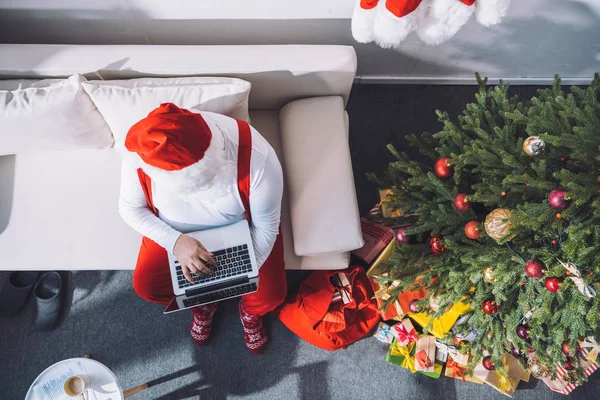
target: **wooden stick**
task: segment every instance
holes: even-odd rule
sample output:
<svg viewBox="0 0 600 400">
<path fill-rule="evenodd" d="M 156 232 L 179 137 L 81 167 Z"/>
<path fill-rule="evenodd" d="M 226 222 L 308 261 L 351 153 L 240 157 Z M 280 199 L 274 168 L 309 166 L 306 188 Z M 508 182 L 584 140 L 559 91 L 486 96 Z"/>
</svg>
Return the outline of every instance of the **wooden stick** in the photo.
<svg viewBox="0 0 600 400">
<path fill-rule="evenodd" d="M 124 398 L 127 398 L 131 396 L 148 388 L 148 383 L 145 383 L 138 386 L 128 389 L 124 391 Z"/>
</svg>

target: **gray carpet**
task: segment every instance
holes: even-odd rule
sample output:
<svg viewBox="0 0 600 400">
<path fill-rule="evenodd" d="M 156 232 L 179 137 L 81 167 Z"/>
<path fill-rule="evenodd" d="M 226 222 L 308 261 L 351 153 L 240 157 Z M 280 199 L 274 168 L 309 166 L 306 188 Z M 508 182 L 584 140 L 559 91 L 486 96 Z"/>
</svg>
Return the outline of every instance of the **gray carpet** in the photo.
<svg viewBox="0 0 600 400">
<path fill-rule="evenodd" d="M 369 336 L 345 350 L 329 352 L 315 348 L 299 339 L 277 320 L 267 316 L 266 324 L 272 338 L 264 354 L 258 357 L 246 350 L 237 311 L 237 302 L 231 301 L 221 304 L 210 343 L 201 348 L 194 346 L 188 333 L 191 316 L 187 311 L 163 317 L 161 307 L 144 302 L 136 296 L 131 287 L 131 272 L 96 271 L 63 273 L 70 286 L 69 312 L 56 330 L 42 334 L 32 330 L 32 302 L 19 317 L 11 319 L 0 318 L 0 400 L 22 400 L 30 384 L 43 369 L 59 360 L 89 354 L 112 369 L 124 389 L 149 381 L 154 385 L 131 399 L 345 399 L 506 399 L 489 387 L 445 378 L 436 381 L 385 362 L 386 346 Z M 386 165 L 385 144 L 392 140 L 402 145 L 401 136 L 412 131 L 438 129 L 433 112 L 436 107 L 457 112 L 473 93 L 473 87 L 356 86 L 349 107 L 351 118 L 351 145 L 361 211 L 366 212 L 376 199 L 374 188 L 364 180 L 364 172 L 381 170 Z M 514 399 L 562 399 L 562 395 L 551 392 L 543 383 L 534 379 L 528 384 L 521 384 Z M 600 388 L 600 371 L 588 383 L 571 394 L 569 399 L 597 399 Z M 297 287 L 304 274 L 295 272 L 288 275 L 291 290 Z M 7 272 L 0 274 L 0 286 L 5 281 Z"/>
</svg>

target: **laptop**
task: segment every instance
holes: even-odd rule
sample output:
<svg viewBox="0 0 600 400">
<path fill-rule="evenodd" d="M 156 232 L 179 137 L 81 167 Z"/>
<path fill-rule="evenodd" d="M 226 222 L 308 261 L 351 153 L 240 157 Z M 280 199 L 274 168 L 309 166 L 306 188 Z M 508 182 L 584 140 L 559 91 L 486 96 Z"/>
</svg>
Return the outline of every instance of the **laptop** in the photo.
<svg viewBox="0 0 600 400">
<path fill-rule="evenodd" d="M 188 233 L 188 235 L 200 241 L 208 251 L 212 253 L 216 264 L 211 275 L 192 274 L 196 283 L 189 282 L 183 274 L 181 265 L 172 254 L 168 254 L 169 265 L 171 273 L 172 283 L 175 296 L 164 311 L 165 314 L 241 296 L 258 290 L 258 268 L 252 243 L 248 221 L 244 219 L 234 224 Z"/>
</svg>

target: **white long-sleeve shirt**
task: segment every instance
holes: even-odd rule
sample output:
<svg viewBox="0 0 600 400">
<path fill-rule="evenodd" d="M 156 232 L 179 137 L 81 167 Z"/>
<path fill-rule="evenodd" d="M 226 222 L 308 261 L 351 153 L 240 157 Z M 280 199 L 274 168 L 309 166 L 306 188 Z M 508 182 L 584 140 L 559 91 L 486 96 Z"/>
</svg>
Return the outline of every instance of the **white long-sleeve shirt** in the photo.
<svg viewBox="0 0 600 400">
<path fill-rule="evenodd" d="M 190 201 L 177 198 L 176 194 L 167 193 L 156 186 L 156 182 L 152 181 L 152 197 L 154 205 L 159 210 L 159 217 L 155 216 L 147 202 L 137 174 L 136 168 L 123 161 L 119 206 L 119 211 L 124 221 L 141 234 L 151 239 L 168 251 L 173 252 L 174 245 L 181 234 L 237 222 L 245 218 L 245 211 L 238 189 L 237 175 L 230 180 L 231 189 L 230 193 L 214 202 L 208 201 Z M 250 231 L 259 268 L 270 254 L 279 231 L 283 185 L 283 176 L 281 166 L 273 149 L 260 133 L 251 127 L 252 139 L 252 150 L 250 168 L 250 208 L 252 219 Z M 226 157 L 237 165 L 238 145 L 238 126 L 234 119 L 214 113 L 202 113 L 211 130 L 220 129 L 228 142 Z"/>
</svg>

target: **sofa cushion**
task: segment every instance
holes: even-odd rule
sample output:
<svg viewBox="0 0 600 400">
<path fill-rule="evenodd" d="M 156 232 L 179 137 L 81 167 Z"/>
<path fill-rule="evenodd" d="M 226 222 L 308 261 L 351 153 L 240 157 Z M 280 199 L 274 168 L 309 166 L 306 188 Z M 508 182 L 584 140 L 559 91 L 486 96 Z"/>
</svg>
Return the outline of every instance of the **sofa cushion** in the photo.
<svg viewBox="0 0 600 400">
<path fill-rule="evenodd" d="M 121 160 L 115 149 L 47 152 L 0 157 L 0 270 L 123 269 L 133 269 L 137 258 L 141 237 L 121 219 L 118 210 Z M 342 269 L 348 266 L 349 253 L 333 253 L 320 257 L 299 257 L 294 254 L 289 209 L 284 196 L 281 228 L 284 241 L 286 268 L 291 269 Z M 252 113 L 254 125 L 272 145 L 281 158 L 278 111 L 261 111 Z M 35 242 L 35 251 L 22 244 Z"/>
<path fill-rule="evenodd" d="M 92 101 L 82 88 L 81 83 L 85 78 L 77 74 L 65 79 L 0 81 L 0 155 L 37 151 L 60 150 L 75 148 L 99 149 L 111 147 L 113 140 L 110 130 Z"/>
<path fill-rule="evenodd" d="M 281 136 L 285 175 L 289 196 L 290 212 L 295 250 L 295 254 L 303 256 L 313 256 L 336 252 L 348 251 L 362 247 L 364 243 L 361 232 L 359 214 L 348 140 L 346 115 L 342 98 L 337 96 L 302 99 L 289 103 L 280 112 Z"/>
<path fill-rule="evenodd" d="M 234 78 L 208 77 L 186 77 L 182 78 L 143 78 L 127 80 L 97 81 L 89 81 L 84 83 L 84 88 L 90 96 L 110 127 L 117 142 L 123 141 L 130 127 L 143 118 L 162 103 L 171 102 L 182 108 L 197 111 L 211 111 L 249 122 L 248 101 L 251 86 L 249 82 Z"/>
<path fill-rule="evenodd" d="M 327 270 L 344 269 L 348 267 L 350 259 L 350 252 L 333 252 L 317 256 L 300 256 L 295 253 L 294 248 L 294 240 L 290 215 L 290 210 L 289 197 L 287 189 L 287 182 L 285 182 L 282 204 L 281 217 L 281 233 L 283 238 L 286 269 L 293 270 Z M 265 138 L 271 145 L 275 151 L 282 165 L 284 165 L 281 142 L 279 118 L 278 117 L 278 111 L 255 111 L 251 113 L 253 125 Z"/>
</svg>

